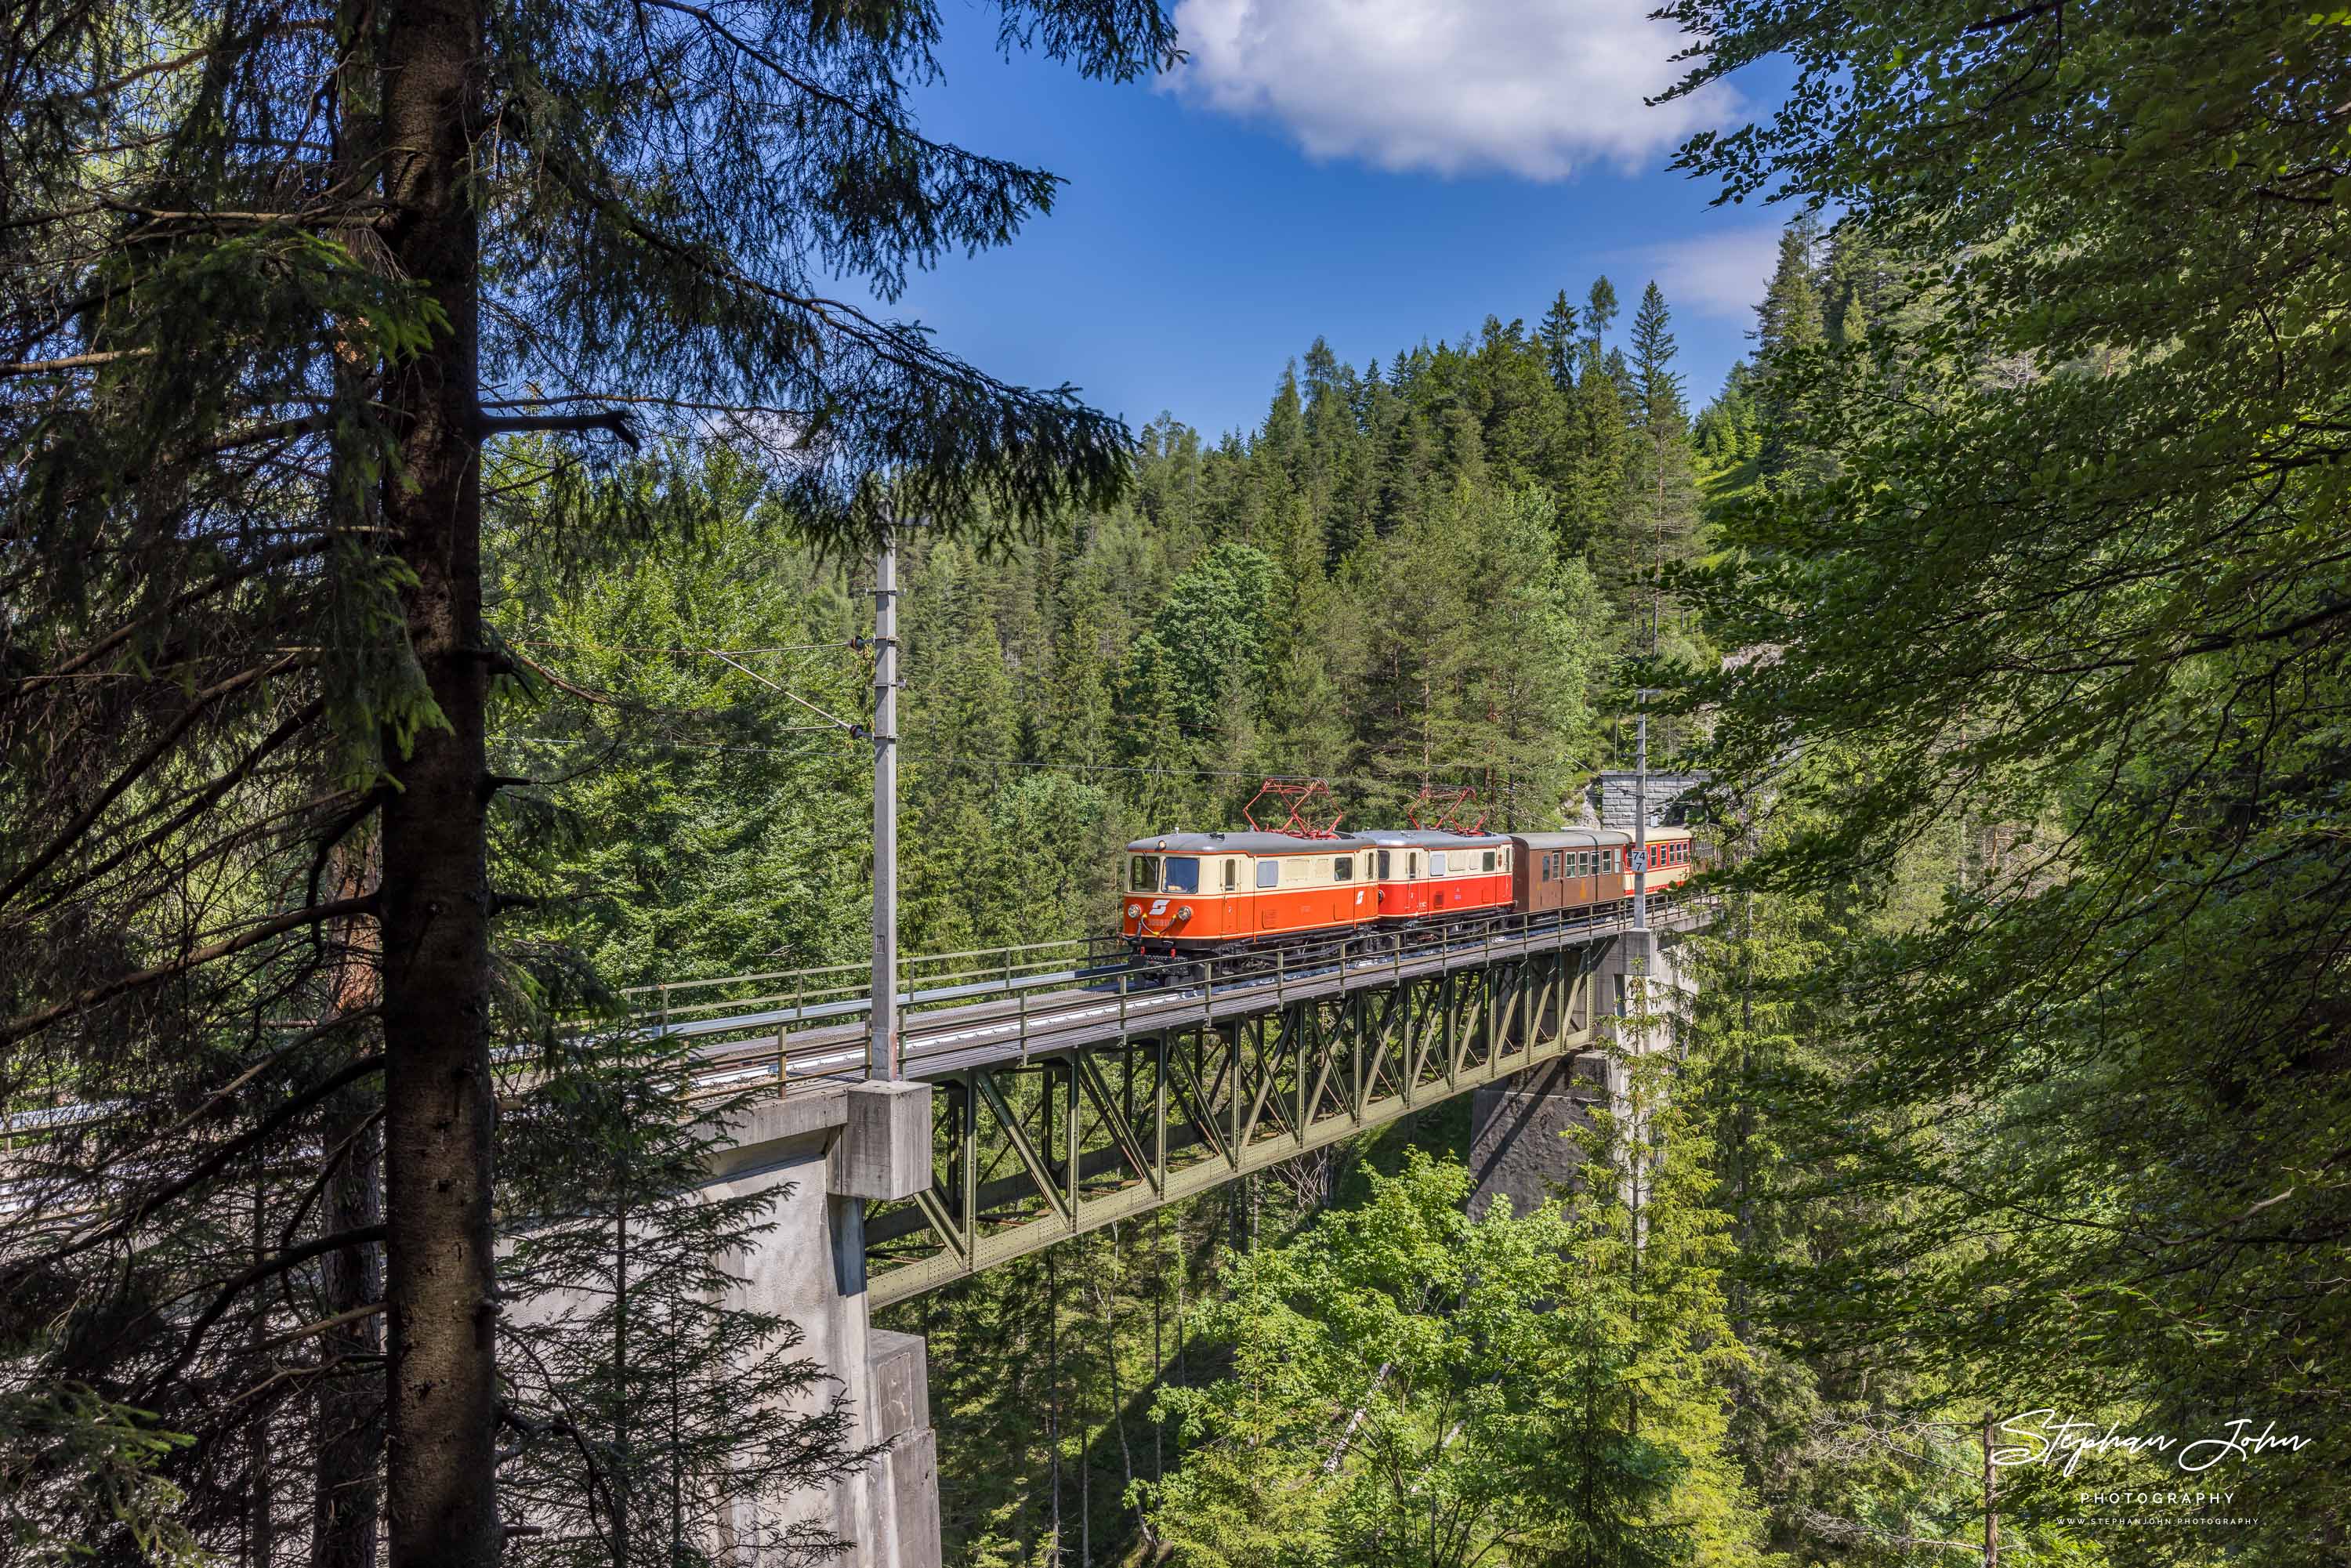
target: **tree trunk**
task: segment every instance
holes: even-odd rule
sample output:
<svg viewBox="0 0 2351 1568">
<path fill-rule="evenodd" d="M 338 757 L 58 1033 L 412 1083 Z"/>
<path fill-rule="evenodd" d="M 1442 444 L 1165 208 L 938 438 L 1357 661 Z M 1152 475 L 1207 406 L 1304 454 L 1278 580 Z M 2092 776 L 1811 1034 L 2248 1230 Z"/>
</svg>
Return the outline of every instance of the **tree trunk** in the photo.
<svg viewBox="0 0 2351 1568">
<path fill-rule="evenodd" d="M 480 636 L 480 493 L 475 444 L 479 230 L 467 192 L 483 16 L 473 0 L 412 0 L 391 9 L 382 35 L 384 184 L 394 215 L 388 239 L 401 274 L 426 287 L 447 317 L 444 332 L 396 371 L 390 389 L 403 467 L 384 485 L 383 515 L 416 581 L 404 596 L 410 642 L 446 727 L 424 727 L 390 764 L 399 781 L 383 812 L 381 886 L 387 1224 L 389 1546 L 392 1568 L 492 1568 L 501 1542 L 494 1481 L 496 1304 L 490 1222 L 492 1096 L 487 1052 L 488 954 L 483 747 L 486 673 Z"/>
</svg>

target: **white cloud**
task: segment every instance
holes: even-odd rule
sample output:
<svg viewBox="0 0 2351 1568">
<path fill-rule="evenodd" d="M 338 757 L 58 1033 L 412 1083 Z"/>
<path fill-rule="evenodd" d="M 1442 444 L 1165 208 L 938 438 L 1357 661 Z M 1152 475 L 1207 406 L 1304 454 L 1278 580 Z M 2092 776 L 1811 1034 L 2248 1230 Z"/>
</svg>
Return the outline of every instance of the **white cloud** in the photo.
<svg viewBox="0 0 2351 1568">
<path fill-rule="evenodd" d="M 1175 90 L 1219 112 L 1277 120 L 1316 159 L 1355 157 L 1389 170 L 1458 173 L 1498 170 L 1538 180 L 1559 180 L 1591 163 L 1607 162 L 1630 172 L 1652 164 L 1689 132 L 1727 118 L 1738 102 L 1728 89 L 1711 88 L 1693 99 L 1649 108 L 1642 101 L 1663 91 L 1681 72 L 1670 58 L 1685 41 L 1675 28 L 1647 18 L 1656 0 L 1181 0 L 1176 20 L 1190 61 L 1171 78 Z"/>
<path fill-rule="evenodd" d="M 1637 278 L 1618 277 L 1618 290 L 1628 312 L 1645 283 L 1654 277 L 1672 309 L 1724 318 L 1750 319 L 1751 308 L 1761 299 L 1775 266 L 1782 225 L 1772 223 L 1723 227 L 1687 238 L 1634 251 L 1618 253 L 1615 258 L 1642 273 Z"/>
</svg>

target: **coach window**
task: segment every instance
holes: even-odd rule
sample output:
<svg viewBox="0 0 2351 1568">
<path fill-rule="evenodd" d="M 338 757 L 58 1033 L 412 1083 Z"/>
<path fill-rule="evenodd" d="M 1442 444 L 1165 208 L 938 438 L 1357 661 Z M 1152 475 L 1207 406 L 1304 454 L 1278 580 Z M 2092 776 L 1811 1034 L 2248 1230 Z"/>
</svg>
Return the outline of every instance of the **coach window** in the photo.
<svg viewBox="0 0 2351 1568">
<path fill-rule="evenodd" d="M 1353 880 L 1353 861 L 1352 856 L 1334 857 L 1332 863 L 1333 880 L 1342 882 Z"/>
<path fill-rule="evenodd" d="M 1483 864 L 1483 870 L 1489 873 L 1497 871 L 1498 860 L 1497 853 L 1492 851 L 1488 851 L 1484 852 Z"/>
<path fill-rule="evenodd" d="M 1447 857 L 1443 852 L 1432 852 L 1429 858 L 1429 873 L 1433 878 L 1447 875 Z"/>
<path fill-rule="evenodd" d="M 1272 859 L 1259 860 L 1257 868 L 1257 886 L 1261 889 L 1270 889 L 1278 886 L 1280 876 L 1280 862 Z"/>
<path fill-rule="evenodd" d="M 1140 893 L 1157 892 L 1156 858 L 1149 856 L 1137 855 L 1131 858 L 1130 877 L 1130 891 Z"/>
</svg>

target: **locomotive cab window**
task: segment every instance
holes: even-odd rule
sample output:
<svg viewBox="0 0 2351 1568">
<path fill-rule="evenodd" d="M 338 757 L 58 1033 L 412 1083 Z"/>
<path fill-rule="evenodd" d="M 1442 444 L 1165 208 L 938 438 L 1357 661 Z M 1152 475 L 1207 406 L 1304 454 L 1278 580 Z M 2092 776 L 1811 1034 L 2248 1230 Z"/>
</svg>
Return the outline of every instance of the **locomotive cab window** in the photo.
<svg viewBox="0 0 2351 1568">
<path fill-rule="evenodd" d="M 1277 887 L 1280 880 L 1280 862 L 1271 859 L 1259 861 L 1257 871 L 1257 886 L 1262 890 Z"/>
<path fill-rule="evenodd" d="M 1155 856 L 1137 855 L 1131 858 L 1130 872 L 1130 891 L 1137 893 L 1153 893 L 1158 891 L 1157 872 L 1158 862 Z"/>
<path fill-rule="evenodd" d="M 1496 852 L 1488 851 L 1484 852 L 1483 867 L 1484 872 L 1491 873 L 1497 871 L 1498 858 Z"/>
<path fill-rule="evenodd" d="M 1170 856 L 1165 861 L 1164 891 L 1173 894 L 1177 893 L 1190 894 L 1198 892 L 1199 875 L 1199 862 L 1197 858 Z"/>
<path fill-rule="evenodd" d="M 1353 857 L 1335 857 L 1332 862 L 1332 873 L 1334 881 L 1348 881 L 1353 879 Z"/>
<path fill-rule="evenodd" d="M 1378 880 L 1387 880 L 1391 877 L 1392 862 L 1391 852 L 1382 851 L 1376 852 L 1375 862 L 1375 875 Z"/>
<path fill-rule="evenodd" d="M 1232 891 L 1238 886 L 1238 866 L 1239 862 L 1237 859 L 1227 858 L 1223 863 L 1223 886 L 1228 893 Z"/>
</svg>

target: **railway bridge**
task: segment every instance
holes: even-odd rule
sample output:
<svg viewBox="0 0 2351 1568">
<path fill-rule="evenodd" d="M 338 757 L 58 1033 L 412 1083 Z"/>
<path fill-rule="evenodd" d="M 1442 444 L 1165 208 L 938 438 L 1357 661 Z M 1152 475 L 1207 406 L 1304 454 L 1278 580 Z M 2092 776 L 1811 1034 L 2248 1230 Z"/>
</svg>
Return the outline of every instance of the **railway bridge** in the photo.
<svg viewBox="0 0 2351 1568">
<path fill-rule="evenodd" d="M 1591 1053 L 1613 1033 L 1617 1055 L 1652 1043 L 1626 1024 L 1665 1013 L 1648 988 L 1680 986 L 1673 944 L 1712 913 L 1704 896 L 1657 894 L 1641 929 L 1626 912 L 1506 917 L 1474 934 L 1430 932 L 1349 955 L 1140 971 L 1075 943 L 909 960 L 900 985 L 899 1078 L 870 1058 L 872 1002 L 863 965 L 657 986 L 639 994 L 645 1028 L 693 1042 L 699 1084 L 713 1092 L 756 1089 L 711 1173 L 713 1192 L 772 1194 L 774 1225 L 752 1255 L 729 1260 L 745 1303 L 799 1323 L 809 1354 L 843 1377 L 881 1460 L 818 1504 L 866 1563 L 915 1568 L 939 1560 L 936 1481 L 922 1342 L 872 1328 L 872 1311 L 1088 1230 L 1176 1201 L 1464 1093 L 1478 1093 L 1476 1155 L 1485 1187 L 1523 1198 L 1568 1173 L 1557 1131 L 1610 1087 L 1611 1057 Z"/>
</svg>

